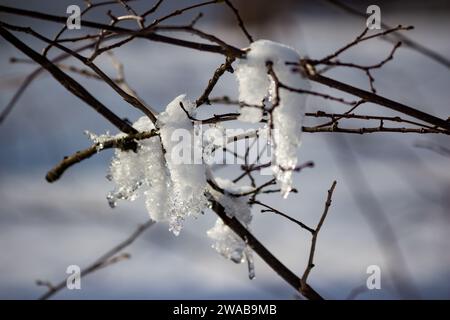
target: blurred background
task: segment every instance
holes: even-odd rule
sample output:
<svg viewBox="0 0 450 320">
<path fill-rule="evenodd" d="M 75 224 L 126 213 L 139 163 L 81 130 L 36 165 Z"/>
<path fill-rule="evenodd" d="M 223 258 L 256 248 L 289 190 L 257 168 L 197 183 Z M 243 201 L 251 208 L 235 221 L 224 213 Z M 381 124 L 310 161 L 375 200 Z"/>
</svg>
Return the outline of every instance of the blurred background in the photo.
<svg viewBox="0 0 450 320">
<path fill-rule="evenodd" d="M 417 147 L 418 142 L 450 147 L 448 136 L 384 133 L 358 135 L 321 133 L 305 134 L 299 153 L 300 161 L 315 161 L 316 167 L 296 175 L 295 184 L 299 192 L 282 201 L 278 195 L 264 196 L 263 200 L 309 225 L 317 224 L 332 180 L 338 181 L 329 215 L 319 236 L 314 268 L 309 278 L 309 283 L 327 299 L 345 299 L 354 289 L 365 285 L 367 266 L 378 265 L 381 269 L 381 290 L 361 291 L 358 299 L 450 298 L 450 156 Z M 142 201 L 122 202 L 113 210 L 107 205 L 106 194 L 115 187 L 105 178 L 113 151 L 105 151 L 67 171 L 59 181 L 51 185 L 45 181 L 45 173 L 63 157 L 91 145 L 83 130 L 100 134 L 116 130 L 44 72 L 31 84 L 0 128 L 0 299 L 35 299 L 46 291 L 34 283 L 38 278 L 56 283 L 64 279 L 67 266 L 75 264 L 84 267 L 127 236 L 148 217 Z M 153 226 L 127 250 L 132 259 L 115 264 L 82 279 L 82 290 L 62 290 L 55 298 L 67 299 L 295 299 L 295 292 L 256 256 L 256 279 L 248 280 L 246 264 L 238 265 L 224 259 L 213 250 L 206 233 L 217 218 L 209 211 L 195 220 L 189 219 L 180 235 L 175 237 L 164 223 Z M 311 58 L 322 58 L 353 39 L 365 28 L 365 19 L 348 14 L 326 1 L 286 1 L 234 1 L 254 39 L 269 39 L 289 45 Z M 114 51 L 116 57 L 124 64 L 127 81 L 147 103 L 159 110 L 182 92 L 194 100 L 201 94 L 213 72 L 224 59 L 218 55 L 138 39 Z M 450 69 L 408 48 L 399 48 L 393 61 L 374 73 L 378 92 L 382 95 L 446 119 L 450 112 Z M 405 35 L 449 58 L 450 4 L 446 1 L 343 1 L 363 13 L 369 4 L 380 5 L 382 22 L 394 26 L 399 24 L 416 26 Z M 281 217 L 261 212 L 255 207 L 252 229 L 257 238 L 293 271 L 301 275 L 307 263 L 311 235 Z M 205 15 L 196 26 L 238 47 L 249 46 L 230 10 L 220 3 L 173 18 L 171 24 L 186 24 L 201 10 Z M 25 77 L 37 67 L 29 64 L 10 63 L 10 58 L 25 58 L 22 54 L 0 38 L 0 111 L 6 106 Z M 70 74 L 118 115 L 134 121 L 141 116 L 103 83 Z M 364 64 L 376 63 L 388 55 L 393 44 L 375 39 L 346 53 L 341 60 Z M 1 4 L 65 16 L 69 4 L 84 6 L 84 1 L 26 1 L 0 0 Z M 31 27 L 51 38 L 60 30 L 58 24 L 0 13 L 0 20 Z M 334 69 L 329 76 L 362 88 L 369 88 L 363 73 Z M 211 96 L 237 97 L 237 84 L 233 75 L 225 74 Z M 345 111 L 342 106 L 316 99 L 308 99 L 308 110 Z M 166 0 L 151 19 L 196 2 Z M 86 19 L 109 23 L 105 7 L 87 14 Z M 390 116 L 396 114 L 367 103 L 359 112 Z M 156 1 L 138 0 L 129 3 L 138 12 L 144 12 Z M 105 54 L 98 59 L 98 64 L 113 76 L 116 72 Z M 40 52 L 44 45 L 31 37 L 18 34 L 22 40 Z M 77 36 L 93 31 L 83 27 L 79 30 L 66 32 L 64 36 Z M 227 177 L 238 172 L 236 167 L 217 172 Z M 110 6 L 114 15 L 126 14 L 120 5 Z M 318 84 L 314 89 L 334 93 Z M 53 48 L 48 56 L 53 57 L 60 52 Z M 317 123 L 314 119 L 307 119 L 307 125 Z M 78 64 L 73 60 L 65 60 L 66 64 Z M 211 107 L 205 107 L 203 113 L 210 113 Z M 180 33 L 181 38 L 193 38 Z M 349 121 L 341 124 L 358 125 Z"/>
</svg>

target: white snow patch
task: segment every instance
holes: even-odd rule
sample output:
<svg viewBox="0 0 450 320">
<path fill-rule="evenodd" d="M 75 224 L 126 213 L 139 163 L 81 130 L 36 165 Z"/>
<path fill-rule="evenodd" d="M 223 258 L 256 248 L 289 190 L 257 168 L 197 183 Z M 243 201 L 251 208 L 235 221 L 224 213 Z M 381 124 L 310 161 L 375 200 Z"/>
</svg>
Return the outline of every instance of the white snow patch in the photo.
<svg viewBox="0 0 450 320">
<path fill-rule="evenodd" d="M 212 246 L 216 251 L 226 258 L 231 260 L 236 263 L 249 262 L 249 273 L 250 277 L 254 277 L 253 262 L 251 255 L 251 250 L 247 247 L 246 243 L 225 224 L 222 219 L 218 218 L 213 228 L 208 230 L 206 235 L 214 241 Z M 247 196 L 241 197 L 236 197 L 221 193 L 211 188 L 210 192 L 213 196 L 225 209 L 226 214 L 232 217 L 236 217 L 242 224 L 248 228 L 252 218 Z M 240 187 L 229 180 L 216 177 L 215 182 L 218 186 L 226 192 L 234 194 L 244 193 L 254 188 L 248 186 Z"/>
<path fill-rule="evenodd" d="M 294 88 L 310 89 L 310 85 L 307 79 L 303 78 L 299 73 L 292 72 L 291 67 L 284 62 L 296 62 L 300 60 L 300 56 L 297 51 L 285 45 L 266 40 L 259 40 L 252 43 L 245 58 L 240 59 L 236 70 L 236 74 L 239 85 L 239 100 L 249 105 L 261 105 L 263 100 L 268 96 L 270 102 L 274 103 L 275 95 L 274 82 L 268 74 L 266 63 L 270 60 L 273 64 L 273 69 L 280 82 Z M 273 112 L 273 123 L 272 144 L 274 152 L 272 169 L 282 190 L 282 194 L 285 198 L 292 188 L 292 171 L 285 169 L 293 169 L 297 164 L 297 150 L 301 143 L 301 129 L 304 116 L 306 95 L 300 94 L 286 90 L 280 88 L 280 102 Z M 243 106 L 238 120 L 255 123 L 261 120 L 263 112 L 262 108 L 249 107 Z"/>
<path fill-rule="evenodd" d="M 109 193 L 107 197 L 109 202 L 112 207 L 116 206 L 118 200 L 134 200 L 143 193 L 145 199 L 146 207 L 151 218 L 157 221 L 164 221 L 169 222 L 169 228 L 176 236 L 181 231 L 184 219 L 188 216 L 197 216 L 207 205 L 207 200 L 204 193 L 206 189 L 205 166 L 201 164 L 194 164 L 190 156 L 197 147 L 194 140 L 194 128 L 186 113 L 180 106 L 180 101 L 184 105 L 186 112 L 193 113 L 194 105 L 182 95 L 174 99 L 158 117 L 159 136 L 137 142 L 139 146 L 136 152 L 117 149 L 110 166 L 109 179 L 116 184 L 115 190 Z M 142 117 L 132 126 L 139 131 L 149 131 L 155 128 L 152 122 L 146 117 Z M 113 138 L 123 137 L 125 134 L 119 134 Z M 182 157 L 175 156 L 181 150 Z"/>
<path fill-rule="evenodd" d="M 182 227 L 182 223 L 187 215 L 197 216 L 206 206 L 208 202 L 205 195 L 206 187 L 205 166 L 202 162 L 202 150 L 201 145 L 202 141 L 194 131 L 194 127 L 186 112 L 193 117 L 195 109 L 195 104 L 186 99 L 186 95 L 180 95 L 167 105 L 166 110 L 158 116 L 158 125 L 160 129 L 160 134 L 165 152 L 165 157 L 173 187 L 172 194 L 173 195 L 171 221 L 171 230 L 177 235 Z M 179 105 L 182 104 L 185 110 Z"/>
<path fill-rule="evenodd" d="M 145 202 L 150 218 L 156 221 L 165 221 L 169 220 L 169 192 L 171 188 L 171 183 L 167 169 L 164 163 L 164 159 L 160 141 L 158 137 L 152 137 L 138 142 L 138 148 L 137 152 L 129 151 L 116 150 L 110 166 L 110 171 L 108 178 L 116 184 L 115 190 L 108 194 L 107 199 L 112 207 L 116 206 L 118 200 L 126 200 L 133 201 L 142 193 L 145 198 Z M 139 131 L 149 131 L 155 128 L 153 124 L 147 117 L 141 117 L 132 126 Z M 125 135 L 120 134 L 113 138 L 118 138 Z"/>
</svg>

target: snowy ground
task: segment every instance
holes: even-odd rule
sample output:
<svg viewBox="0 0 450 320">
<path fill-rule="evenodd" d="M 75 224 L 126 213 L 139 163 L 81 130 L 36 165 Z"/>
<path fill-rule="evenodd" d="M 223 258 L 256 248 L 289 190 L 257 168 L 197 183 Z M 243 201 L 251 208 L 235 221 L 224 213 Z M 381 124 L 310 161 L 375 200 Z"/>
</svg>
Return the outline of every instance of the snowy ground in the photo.
<svg viewBox="0 0 450 320">
<path fill-rule="evenodd" d="M 147 220 L 144 202 L 122 203 L 113 210 L 109 208 L 105 195 L 114 187 L 105 178 L 112 152 L 107 151 L 71 169 L 55 184 L 47 184 L 43 178 L 47 170 L 63 156 L 90 144 L 82 132 L 86 129 L 100 134 L 111 129 L 102 119 L 47 76 L 43 76 L 30 87 L 9 118 L 0 129 L 0 298 L 37 298 L 44 290 L 34 284 L 36 279 L 58 281 L 64 277 L 66 266 L 73 264 L 84 266 L 132 232 L 137 224 Z M 355 198 L 367 196 L 365 189 L 355 194 L 350 184 L 352 168 L 344 168 L 339 160 L 349 155 L 339 147 L 344 138 L 356 155 L 364 174 L 396 233 L 400 246 L 416 285 L 424 298 L 450 298 L 449 246 L 450 180 L 449 159 L 435 153 L 414 147 L 416 141 L 432 141 L 449 146 L 447 137 L 388 134 L 337 137 L 326 134 L 305 134 L 299 154 L 301 161 L 313 160 L 317 166 L 296 176 L 295 183 L 300 192 L 283 201 L 273 197 L 273 205 L 313 226 L 322 212 L 327 190 L 335 178 L 338 182 L 331 211 L 319 238 L 315 267 L 310 277 L 311 284 L 327 298 L 345 298 L 352 289 L 365 283 L 367 265 L 380 265 L 384 271 L 383 253 L 360 207 L 355 204 Z M 256 278 L 248 281 L 246 266 L 233 264 L 216 253 L 205 233 L 214 224 L 215 216 L 209 212 L 195 221 L 189 220 L 178 238 L 163 224 L 154 226 L 128 250 L 133 259 L 109 267 L 82 280 L 82 291 L 62 291 L 57 297 L 66 299 L 87 298 L 197 298 L 210 299 L 219 298 L 291 299 L 294 292 L 257 257 Z M 117 55 L 125 64 L 130 83 L 146 101 L 160 110 L 177 95 L 185 93 L 193 100 L 200 94 L 216 66 L 223 62 L 221 57 L 143 41 L 136 42 L 117 51 Z M 376 74 L 378 90 L 381 94 L 444 118 L 448 117 L 450 72 L 439 65 L 407 49 L 400 49 L 394 61 Z M 261 38 L 268 38 L 301 49 L 313 57 L 322 57 L 358 34 L 363 26 L 356 18 L 338 19 L 342 15 L 309 16 L 299 10 L 289 24 L 251 30 Z M 301 274 L 306 264 L 310 236 L 282 218 L 254 211 L 253 231 L 260 240 L 293 270 Z M 448 13 L 429 19 L 417 15 L 391 16 L 386 13 L 386 23 L 414 24 L 417 28 L 409 35 L 446 56 L 450 54 Z M 8 58 L 18 54 L 11 46 L 0 41 L 1 90 L 0 105 L 4 106 L 14 92 L 14 87 L 31 67 L 7 64 Z M 88 88 L 117 113 L 134 121 L 140 116 L 100 83 L 90 82 Z M 379 41 L 346 55 L 349 61 L 371 62 L 385 56 L 391 44 Z M 386 276 L 382 278 L 382 290 L 363 293 L 362 298 L 398 298 Z M 227 75 L 214 95 L 237 95 L 237 84 L 233 76 Z M 367 80 L 361 75 L 333 72 L 332 76 L 362 87 L 367 87 Z M 246 45 L 236 30 L 217 28 L 217 33 L 240 46 Z M 322 101 L 311 100 L 308 107 L 312 110 L 332 108 Z M 361 109 L 387 115 L 393 114 L 369 105 Z M 221 171 L 220 175 L 227 176 L 232 171 Z"/>
</svg>

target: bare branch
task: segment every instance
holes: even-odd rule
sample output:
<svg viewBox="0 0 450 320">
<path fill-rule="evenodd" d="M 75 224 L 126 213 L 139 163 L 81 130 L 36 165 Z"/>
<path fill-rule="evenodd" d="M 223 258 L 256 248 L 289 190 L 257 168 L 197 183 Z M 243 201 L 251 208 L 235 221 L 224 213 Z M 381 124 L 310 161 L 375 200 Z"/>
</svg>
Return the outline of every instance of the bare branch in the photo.
<svg viewBox="0 0 450 320">
<path fill-rule="evenodd" d="M 52 74 L 53 77 L 59 82 L 69 91 L 78 97 L 89 105 L 106 119 L 116 126 L 120 130 L 126 133 L 133 134 L 138 132 L 135 129 L 117 116 L 88 92 L 88 91 L 72 78 L 59 69 L 59 68 L 45 57 L 39 54 L 32 49 L 4 28 L 2 23 L 0 23 L 0 35 L 6 40 L 12 44 L 18 49 L 35 61 Z"/>
<path fill-rule="evenodd" d="M 335 187 L 338 182 L 334 181 L 331 187 L 328 191 L 328 194 L 323 213 L 318 224 L 316 228 L 312 234 L 311 246 L 310 251 L 307 268 L 305 270 L 303 275 L 301 279 L 301 285 L 302 291 L 304 286 L 306 287 L 307 279 L 311 271 L 314 266 L 314 256 L 316 247 L 317 237 L 324 222 L 327 216 L 329 209 L 331 205 L 332 197 Z"/>
<path fill-rule="evenodd" d="M 448 68 L 450 68 L 450 60 L 439 53 L 401 34 L 396 33 L 394 36 L 403 43 L 410 48 L 422 54 L 435 61 Z M 326 0 L 326 1 L 347 12 L 353 15 L 361 17 L 365 20 L 367 18 L 366 14 L 357 10 L 338 0 Z M 381 25 L 384 29 L 392 29 L 392 27 L 382 22 Z"/>
<path fill-rule="evenodd" d="M 297 276 L 283 264 L 254 237 L 235 217 L 229 217 L 226 213 L 224 207 L 216 201 L 212 200 L 212 209 L 224 222 L 231 229 L 249 246 L 279 275 L 297 291 L 299 292 L 308 299 L 313 300 L 323 300 L 320 294 L 307 284 L 304 284 L 304 289 L 300 289 L 301 283 L 301 279 Z"/>
<path fill-rule="evenodd" d="M 148 229 L 156 223 L 152 220 L 150 220 L 145 223 L 141 225 L 126 239 L 111 249 L 99 258 L 93 263 L 81 271 L 80 277 L 83 277 L 94 272 L 112 264 L 116 263 L 125 259 L 129 259 L 130 255 L 125 253 L 126 254 L 117 255 L 124 249 L 129 246 Z M 51 285 L 51 283 L 47 281 L 42 281 L 38 280 L 37 283 L 39 285 L 43 285 L 47 286 L 49 290 L 38 299 L 42 300 L 46 300 L 48 299 L 58 292 L 62 290 L 66 287 L 66 279 L 64 279 L 55 286 Z"/>
<path fill-rule="evenodd" d="M 247 30 L 241 17 L 240 16 L 239 11 L 235 8 L 230 0 L 225 0 L 226 5 L 232 10 L 235 15 L 237 20 L 238 20 L 238 24 L 241 29 L 247 38 L 249 42 L 250 43 L 252 43 L 254 41 L 252 36 L 251 36 Z"/>
<path fill-rule="evenodd" d="M 101 143 L 97 143 L 86 149 L 81 151 L 79 151 L 70 156 L 66 157 L 58 164 L 47 173 L 46 178 L 47 182 L 53 182 L 59 179 L 66 170 L 73 165 L 91 157 L 92 156 L 103 150 L 113 148 L 118 148 L 125 151 L 128 150 L 132 150 L 136 151 L 136 147 L 135 140 L 140 140 L 147 139 L 153 137 L 157 135 L 157 131 L 153 130 L 149 132 L 143 132 L 130 135 L 120 138 L 108 140 Z"/>
<path fill-rule="evenodd" d="M 261 210 L 261 212 L 272 212 L 281 216 L 282 216 L 298 225 L 302 228 L 308 231 L 313 234 L 315 230 L 309 227 L 300 221 L 295 219 L 272 207 L 259 201 L 255 201 L 257 200 L 253 201 L 252 200 L 251 204 L 257 204 L 266 208 L 268 209 L 266 210 Z"/>
<path fill-rule="evenodd" d="M 303 70 L 307 75 L 309 79 L 313 81 L 341 91 L 349 93 L 365 100 L 365 101 L 374 103 L 407 115 L 444 129 L 450 132 L 450 122 L 444 120 L 400 103 L 367 91 L 360 89 L 339 81 L 323 76 L 312 71 L 311 72 L 311 66 L 303 69 Z"/>
<path fill-rule="evenodd" d="M 227 56 L 225 63 L 221 64 L 215 71 L 212 78 L 209 81 L 207 86 L 202 94 L 196 101 L 196 106 L 198 107 L 205 103 L 209 103 L 209 96 L 212 91 L 220 78 L 226 71 L 231 72 L 233 72 L 231 65 L 235 59 L 233 58 L 228 58 Z"/>
</svg>

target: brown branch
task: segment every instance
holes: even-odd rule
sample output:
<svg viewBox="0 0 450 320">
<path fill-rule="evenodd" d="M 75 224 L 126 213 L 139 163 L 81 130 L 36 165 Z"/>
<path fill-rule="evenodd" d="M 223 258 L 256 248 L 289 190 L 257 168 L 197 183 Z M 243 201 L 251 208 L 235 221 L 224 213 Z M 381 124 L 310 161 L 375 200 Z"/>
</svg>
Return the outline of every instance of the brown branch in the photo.
<svg viewBox="0 0 450 320">
<path fill-rule="evenodd" d="M 95 74 L 99 77 L 114 90 L 127 102 L 148 116 L 153 123 L 156 123 L 156 117 L 153 113 L 152 108 L 146 105 L 139 99 L 134 96 L 130 95 L 117 85 L 117 83 L 109 77 L 99 68 L 95 65 L 93 61 L 82 56 L 76 52 L 53 41 L 41 35 L 30 28 L 26 28 L 13 25 L 9 24 L 2 24 L 6 27 L 13 30 L 22 32 L 33 35 L 35 37 L 45 42 L 54 44 L 54 46 L 72 56 L 80 61 L 95 72 Z"/>
<path fill-rule="evenodd" d="M 305 224 L 298 220 L 293 218 L 286 214 L 268 205 L 256 200 L 253 201 L 249 203 L 253 204 L 257 204 L 266 208 L 268 209 L 266 210 L 261 210 L 261 212 L 271 212 L 279 215 L 293 222 L 298 225 L 302 228 L 310 232 L 310 233 L 314 233 L 314 229 L 313 229 L 309 227 Z"/>
<path fill-rule="evenodd" d="M 397 39 L 401 41 L 407 46 L 412 49 L 443 65 L 448 68 L 450 68 L 450 60 L 439 53 L 411 39 L 401 34 L 393 34 Z M 368 19 L 366 14 L 355 9 L 345 4 L 338 0 L 326 0 L 327 2 L 332 4 L 341 9 L 353 15 L 361 17 L 364 19 Z M 392 29 L 392 27 L 382 22 L 381 25 L 384 29 Z"/>
<path fill-rule="evenodd" d="M 231 72 L 233 72 L 231 65 L 234 62 L 235 58 L 228 58 L 227 56 L 225 63 L 221 64 L 215 71 L 212 78 L 208 81 L 208 85 L 207 86 L 200 97 L 196 100 L 196 106 L 198 107 L 205 103 L 209 104 L 209 96 L 212 91 L 220 78 L 226 71 Z"/>
<path fill-rule="evenodd" d="M 210 5 L 213 4 L 220 2 L 220 0 L 210 0 L 212 1 L 207 1 L 188 6 L 180 9 L 178 9 L 160 18 L 154 20 L 150 25 L 150 26 L 145 28 L 144 30 L 151 30 L 151 28 L 168 19 L 182 14 L 187 11 L 204 6 Z"/>
<path fill-rule="evenodd" d="M 404 133 L 427 134 L 450 134 L 450 132 L 439 130 L 424 128 L 416 128 L 394 127 L 386 127 L 382 125 L 375 127 L 347 128 L 343 128 L 338 126 L 338 122 L 333 123 L 335 124 L 329 126 L 323 127 L 322 126 L 308 127 L 303 126 L 302 129 L 303 132 L 312 133 L 341 133 L 360 134 L 379 133 L 384 132 L 389 133 Z"/>
<path fill-rule="evenodd" d="M 107 5 L 110 5 L 117 4 L 117 0 L 110 0 L 108 1 L 99 2 L 94 4 L 93 4 L 88 1 L 87 0 L 87 5 L 85 9 L 80 13 L 80 17 L 82 17 L 91 10 L 95 8 Z M 54 41 L 57 41 L 60 37 L 67 29 L 67 25 L 65 23 L 64 25 L 54 38 Z M 43 51 L 42 55 L 46 56 L 53 45 L 53 43 L 50 43 Z M 134 1 L 132 0 L 127 0 L 130 1 Z"/>
<path fill-rule="evenodd" d="M 83 20 L 83 26 L 98 29 L 111 31 L 119 34 L 130 35 L 141 38 L 144 38 L 152 41 L 165 43 L 184 47 L 206 52 L 210 52 L 237 57 L 242 57 L 245 53 L 244 51 L 234 47 L 230 47 L 228 50 L 224 50 L 221 46 L 188 41 L 156 34 L 150 29 L 134 30 L 116 26 L 94 22 L 87 20 Z M 61 23 L 66 23 L 67 17 L 52 15 L 40 12 L 4 6 L 0 5 L 0 12 L 30 17 L 43 20 Z"/>
<path fill-rule="evenodd" d="M 0 23 L 0 34 L 3 38 L 29 57 L 30 58 L 38 63 L 44 68 L 51 73 L 53 77 L 65 87 L 69 91 L 78 97 L 89 105 L 106 119 L 116 126 L 120 130 L 126 133 L 133 134 L 138 132 L 127 123 L 121 119 L 95 98 L 88 91 L 72 78 L 62 71 L 53 63 L 45 57 L 39 54 L 24 43 L 4 28 L 2 23 Z"/>
<path fill-rule="evenodd" d="M 239 12 L 236 7 L 235 8 L 230 0 L 225 0 L 225 4 L 232 10 L 238 22 L 238 24 L 241 29 L 247 38 L 250 44 L 251 43 L 254 41 L 252 36 L 251 36 L 247 30 L 241 17 L 240 16 Z"/>
<path fill-rule="evenodd" d="M 141 15 L 141 16 L 145 18 L 147 16 L 153 13 L 157 10 L 164 0 L 159 0 L 157 3 L 148 10 Z"/>
<path fill-rule="evenodd" d="M 366 100 L 389 108 L 411 116 L 445 129 L 450 131 L 450 123 L 428 114 L 383 97 L 377 95 L 351 86 L 347 84 L 320 75 L 314 72 L 314 68 L 310 65 L 306 65 L 305 73 L 309 79 L 337 89 L 360 97 Z M 233 57 L 241 57 L 245 55 L 244 51 L 233 47 L 233 51 L 225 51 L 221 46 L 202 44 L 164 36 L 152 33 L 147 34 L 141 30 L 138 31 L 106 25 L 88 21 L 84 21 L 84 25 L 96 28 L 100 28 L 120 33 L 131 34 L 141 37 L 147 38 L 153 41 L 157 41 L 187 47 L 203 51 L 207 51 L 221 54 Z M 51 21 L 64 22 L 66 18 L 20 9 L 3 6 L 0 6 L 0 11 L 9 13 L 18 14 Z"/>
<path fill-rule="evenodd" d="M 324 210 L 319 222 L 316 228 L 312 234 L 312 237 L 309 257 L 307 266 L 301 279 L 301 287 L 306 287 L 307 279 L 311 271 L 314 266 L 314 256 L 316 247 L 317 237 L 326 218 L 331 205 L 332 197 L 335 187 L 338 182 L 334 181 L 331 187 L 328 191 L 328 196 L 326 201 Z"/>
<path fill-rule="evenodd" d="M 387 57 L 381 61 L 379 63 L 367 66 L 351 63 L 342 62 L 338 60 L 327 60 L 320 63 L 325 65 L 329 67 L 346 67 L 355 69 L 359 69 L 365 73 L 369 80 L 369 84 L 372 92 L 376 94 L 376 90 L 374 86 L 375 79 L 372 75 L 371 70 L 378 69 L 384 66 L 388 62 L 393 59 L 394 55 L 397 50 L 401 45 L 401 42 L 396 43 L 391 51 Z M 323 69 L 321 73 L 322 75 L 325 71 Z"/>
<path fill-rule="evenodd" d="M 285 89 L 289 91 L 294 92 L 301 94 L 306 94 L 323 98 L 329 100 L 352 106 L 358 103 L 357 101 L 348 101 L 342 98 L 336 97 L 330 95 L 315 91 L 298 88 L 294 88 L 287 85 L 283 83 L 279 82 L 279 88 Z"/>
<path fill-rule="evenodd" d="M 414 29 L 410 26 L 405 27 L 401 25 L 396 26 L 398 27 L 390 28 L 387 30 L 376 33 L 372 35 L 366 36 L 369 29 L 366 27 L 360 35 L 356 37 L 353 41 L 347 44 L 333 53 L 319 60 L 312 60 L 309 62 L 313 65 L 324 64 L 336 58 L 341 54 L 351 48 L 365 41 L 380 37 L 385 36 L 389 34 L 404 30 L 404 31 Z"/>
<path fill-rule="evenodd" d="M 405 123 L 417 126 L 421 128 L 426 128 L 431 129 L 435 131 L 442 131 L 442 133 L 447 134 L 447 131 L 442 130 L 425 124 L 414 121 L 408 120 L 397 116 L 393 117 L 384 116 L 366 115 L 362 115 L 351 113 L 328 113 L 320 110 L 313 113 L 305 113 L 305 117 L 324 118 L 330 118 L 333 120 L 327 125 L 331 125 L 338 120 L 343 119 L 373 120 L 386 121 L 401 123 Z"/>
<path fill-rule="evenodd" d="M 230 217 L 227 215 L 223 206 L 215 200 L 211 200 L 212 209 L 224 222 L 228 227 L 232 230 L 251 248 L 281 277 L 297 291 L 301 293 L 306 298 L 312 300 L 323 300 L 322 296 L 311 287 L 306 282 L 301 290 L 301 279 L 290 270 L 269 251 L 265 248 L 263 244 L 256 239 L 239 221 L 236 217 Z"/>
<path fill-rule="evenodd" d="M 181 9 L 178 9 L 166 15 L 161 18 L 155 19 L 148 27 L 142 28 L 140 32 L 133 34 L 129 37 L 112 45 L 103 48 L 99 48 L 100 43 L 103 39 L 99 38 L 98 45 L 93 55 L 93 58 L 99 55 L 104 52 L 121 46 L 131 41 L 137 37 L 142 37 L 143 34 L 146 35 L 155 31 L 158 24 L 170 18 L 181 14 L 189 10 L 197 8 L 203 6 L 213 4 L 217 2 L 217 0 L 208 1 L 189 6 Z M 111 26 L 115 27 L 115 25 L 118 21 L 114 16 Z M 137 17 L 144 21 L 146 13 L 143 16 Z M 161 3 L 157 3 L 154 8 L 157 7 Z M 202 32 L 198 31 L 199 34 L 203 34 Z M 179 43 L 184 42 L 181 39 Z M 158 39 L 162 39 L 163 35 Z M 106 29 L 101 31 L 103 33 Z M 170 38 L 165 37 L 166 39 Z"/>
<path fill-rule="evenodd" d="M 272 78 L 274 82 L 275 86 L 275 100 L 272 107 L 272 110 L 278 106 L 280 102 L 280 92 L 279 94 L 280 89 L 283 89 L 301 94 L 306 94 L 310 95 L 315 96 L 349 105 L 354 105 L 358 103 L 354 101 L 347 101 L 344 99 L 326 94 L 310 90 L 299 88 L 294 88 L 281 82 L 275 73 L 273 69 L 273 64 L 270 60 L 266 64 L 267 70 L 268 68 L 268 73 Z"/>
<path fill-rule="evenodd" d="M 66 157 L 58 164 L 50 170 L 48 172 L 46 176 L 46 180 L 51 183 L 59 179 L 66 170 L 70 167 L 96 154 L 100 151 L 106 149 L 114 148 L 118 148 L 122 150 L 133 150 L 136 146 L 134 143 L 135 140 L 141 140 L 150 138 L 156 136 L 157 132 L 154 130 L 147 132 L 143 132 L 126 136 L 122 138 L 113 139 L 109 140 L 99 143 L 97 143 L 86 149 L 77 152 L 70 156 Z"/>
<path fill-rule="evenodd" d="M 28 86 L 46 69 L 42 67 L 38 67 L 28 75 L 13 96 L 2 112 L 0 114 L 0 125 L 10 113 L 16 104 L 19 99 L 23 94 L 28 87 Z M 50 60 L 55 64 L 66 59 L 72 55 L 67 53 L 63 53 Z M 96 43 L 91 43 L 82 46 L 73 50 L 73 51 L 77 52 L 81 52 L 85 50 L 93 47 Z M 115 35 L 110 36 L 115 38 Z"/>
<path fill-rule="evenodd" d="M 327 86 L 357 96 L 365 101 L 374 103 L 387 108 L 407 115 L 444 129 L 450 132 L 450 122 L 444 120 L 429 114 L 381 96 L 368 91 L 363 90 L 339 81 L 321 75 L 314 72 L 311 65 L 307 66 L 304 66 L 303 71 L 310 80 Z"/>
</svg>

